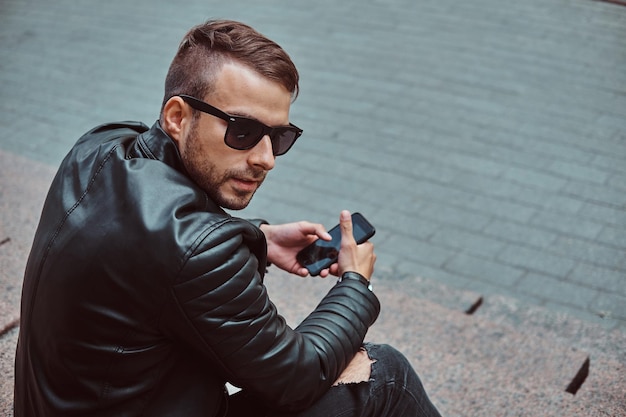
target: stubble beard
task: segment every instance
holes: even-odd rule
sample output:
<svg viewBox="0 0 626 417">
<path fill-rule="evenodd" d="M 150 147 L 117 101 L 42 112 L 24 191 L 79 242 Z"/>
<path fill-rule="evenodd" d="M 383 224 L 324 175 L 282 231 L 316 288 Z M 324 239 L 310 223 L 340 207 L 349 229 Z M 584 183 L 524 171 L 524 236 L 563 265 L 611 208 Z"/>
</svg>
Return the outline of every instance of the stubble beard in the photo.
<svg viewBox="0 0 626 417">
<path fill-rule="evenodd" d="M 201 151 L 201 143 L 195 127 L 190 131 L 190 135 L 186 142 L 185 152 L 181 152 L 181 157 L 184 165 L 191 179 L 202 188 L 213 201 L 221 207 L 234 210 L 241 210 L 247 207 L 256 191 L 260 187 L 266 176 L 267 172 L 263 170 L 256 170 L 252 169 L 240 170 L 232 169 L 220 173 L 216 165 L 203 155 Z M 227 182 L 233 178 L 238 178 L 255 179 L 259 183 L 253 192 L 234 189 Z M 223 190 L 227 188 L 231 191 L 228 194 Z"/>
</svg>

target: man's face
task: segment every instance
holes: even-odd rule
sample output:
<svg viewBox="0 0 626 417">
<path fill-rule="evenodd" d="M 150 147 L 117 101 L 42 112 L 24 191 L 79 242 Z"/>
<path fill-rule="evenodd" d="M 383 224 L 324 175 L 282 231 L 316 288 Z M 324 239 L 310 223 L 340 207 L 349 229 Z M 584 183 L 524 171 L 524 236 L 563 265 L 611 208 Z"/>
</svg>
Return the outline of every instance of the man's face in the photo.
<svg viewBox="0 0 626 417">
<path fill-rule="evenodd" d="M 199 117 L 192 120 L 177 142 L 183 162 L 190 176 L 216 203 L 225 208 L 237 210 L 245 208 L 269 171 L 274 167 L 275 160 L 270 139 L 267 135 L 255 146 L 248 150 L 236 150 L 225 144 L 224 139 L 227 124 L 224 120 L 201 112 Z M 291 102 L 291 94 L 281 85 L 264 77 L 239 63 L 226 63 L 217 76 L 214 91 L 207 97 L 199 98 L 231 115 L 249 117 L 270 126 L 289 124 L 289 110 Z"/>
</svg>

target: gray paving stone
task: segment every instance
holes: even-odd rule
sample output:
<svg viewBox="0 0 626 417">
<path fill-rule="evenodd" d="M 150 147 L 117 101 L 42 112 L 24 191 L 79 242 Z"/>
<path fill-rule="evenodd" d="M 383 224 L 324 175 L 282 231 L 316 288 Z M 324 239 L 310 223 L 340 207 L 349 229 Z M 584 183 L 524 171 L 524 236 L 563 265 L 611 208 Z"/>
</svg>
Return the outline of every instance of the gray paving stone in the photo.
<svg viewBox="0 0 626 417">
<path fill-rule="evenodd" d="M 464 201 L 464 205 L 468 208 L 489 214 L 496 218 L 512 220 L 516 222 L 525 223 L 529 222 L 536 214 L 538 208 L 530 206 L 530 205 L 489 196 L 474 195 L 472 199 Z"/>
<path fill-rule="evenodd" d="M 608 185 L 614 188 L 619 189 L 623 191 L 626 190 L 626 175 L 619 173 L 620 174 L 616 174 L 612 175 L 608 181 Z"/>
<path fill-rule="evenodd" d="M 490 176 L 498 176 L 505 172 L 507 166 L 500 162 L 490 160 L 486 158 L 467 155 L 456 153 L 458 154 L 451 154 L 447 156 L 447 162 L 466 170 Z"/>
<path fill-rule="evenodd" d="M 515 167 L 511 167 L 504 174 L 502 177 L 513 182 L 527 185 L 551 191 L 559 191 L 567 184 L 567 180 L 546 173 L 542 173 L 535 170 L 528 170 Z"/>
<path fill-rule="evenodd" d="M 612 318 L 620 320 L 626 319 L 626 296 L 614 293 L 603 293 L 598 294 L 595 300 L 591 304 L 591 310 L 601 313 L 603 317 Z"/>
<path fill-rule="evenodd" d="M 372 216 L 367 215 L 376 221 L 379 229 L 383 230 L 388 229 L 394 234 L 403 235 L 424 240 L 428 240 L 434 233 L 442 227 L 441 224 L 430 220 L 401 212 L 398 212 L 391 216 L 382 215 Z"/>
<path fill-rule="evenodd" d="M 606 154 L 607 155 L 595 155 L 592 164 L 597 167 L 604 168 L 608 166 L 613 170 L 620 173 L 622 180 L 620 181 L 623 186 L 624 182 L 623 177 L 626 172 L 626 168 L 623 163 L 623 159 L 618 156 Z"/>
<path fill-rule="evenodd" d="M 558 234 L 544 229 L 540 227 L 535 227 L 524 224 L 497 219 L 495 219 L 482 231 L 487 235 L 499 238 L 508 241 L 531 246 L 541 249 L 549 247 L 557 238 Z"/>
<path fill-rule="evenodd" d="M 593 203 L 585 203 L 581 209 L 579 215 L 601 221 L 606 224 L 618 227 L 623 227 L 626 213 L 626 208 L 620 208 L 610 207 Z"/>
<path fill-rule="evenodd" d="M 483 296 L 483 304 L 495 297 L 509 297 L 512 299 L 519 299 L 520 291 L 514 287 L 504 287 L 496 281 L 489 281 L 485 280 L 471 279 L 464 288 L 470 291 L 478 293 Z M 539 306 L 544 306 L 547 304 L 545 300 L 540 297 L 535 296 L 531 294 L 525 293 L 524 296 L 524 301 L 528 303 L 528 305 Z M 476 310 L 480 312 L 482 305 Z"/>
<path fill-rule="evenodd" d="M 626 249 L 626 228 L 622 227 L 618 227 L 606 226 L 597 238 L 597 240 L 606 244 L 621 248 L 622 249 Z"/>
<path fill-rule="evenodd" d="M 579 214 L 585 203 L 578 199 L 572 198 L 571 196 L 556 194 L 551 194 L 535 193 L 528 190 L 523 191 L 524 198 L 533 201 L 533 203 L 538 205 L 545 211 L 555 211 L 566 215 Z"/>
<path fill-rule="evenodd" d="M 546 253 L 543 251 L 532 249 L 522 246 L 511 244 L 505 248 L 503 252 L 498 255 L 497 259 L 503 262 L 517 267 L 526 269 L 531 271 L 544 272 L 553 276 L 565 276 L 575 267 L 576 261 Z"/>
<path fill-rule="evenodd" d="M 385 277 L 386 271 L 392 270 L 400 275 L 417 276 L 432 280 L 443 285 L 448 285 L 453 288 L 464 289 L 475 292 L 480 292 L 480 289 L 476 289 L 473 285 L 476 281 L 472 280 L 471 278 L 447 271 L 439 267 L 434 267 L 424 263 L 412 259 L 402 258 L 398 258 L 391 264 L 387 264 L 387 261 L 377 262 L 376 272 L 381 272 Z M 388 269 L 382 265 L 388 265 Z M 394 275 L 388 275 L 393 277 Z"/>
<path fill-rule="evenodd" d="M 619 207 L 626 205 L 626 197 L 623 191 L 613 187 L 605 185 L 590 184 L 585 182 L 575 181 L 571 181 L 563 190 L 563 192 L 583 201 L 588 201 L 597 204 L 607 205 Z"/>
<path fill-rule="evenodd" d="M 504 241 L 480 235 L 474 232 L 465 231 L 458 228 L 445 227 L 440 229 L 434 233 L 430 239 L 432 242 L 462 250 L 470 254 L 482 256 L 488 258 L 494 258 L 498 253 L 502 251 L 506 244 Z"/>
<path fill-rule="evenodd" d="M 545 274 L 529 273 L 518 281 L 516 288 L 522 291 L 533 295 L 547 301 L 574 307 L 584 311 L 588 311 L 592 303 L 598 294 L 596 290 L 581 290 L 578 286 L 568 282 L 559 280 Z"/>
<path fill-rule="evenodd" d="M 581 180 L 584 182 L 591 182 L 601 184 L 605 184 L 609 177 L 609 173 L 606 171 L 591 167 L 581 166 L 581 164 L 577 164 L 556 160 L 548 169 L 552 172 L 567 177 L 571 178 L 574 180 Z"/>
<path fill-rule="evenodd" d="M 588 287 L 606 291 L 610 293 L 620 294 L 618 295 L 626 296 L 626 277 L 621 270 L 613 269 L 609 269 L 584 263 L 577 265 L 567 279 L 581 284 Z"/>
<path fill-rule="evenodd" d="M 505 288 L 513 286 L 525 273 L 523 269 L 512 267 L 505 264 L 496 262 L 475 256 L 469 256 L 464 253 L 460 253 L 450 260 L 444 265 L 444 269 L 450 272 L 457 273 L 472 279 L 488 281 Z"/>
<path fill-rule="evenodd" d="M 595 239 L 604 227 L 601 221 L 597 221 L 593 219 L 586 219 L 579 216 L 566 215 L 561 213 L 544 211 L 537 214 L 530 223 L 534 226 L 542 229 L 575 237 L 580 237 L 590 239 Z"/>
<path fill-rule="evenodd" d="M 536 152 L 532 158 L 519 158 L 520 152 L 528 153 L 531 147 L 528 142 L 533 139 L 526 137 L 521 137 L 512 132 L 499 132 L 494 129 L 490 129 L 484 132 L 481 131 L 474 134 L 469 143 L 464 143 L 467 150 L 468 146 L 472 151 L 486 154 L 495 159 L 507 164 L 522 166 L 533 169 L 544 169 L 552 163 L 553 158 L 543 153 Z"/>
<path fill-rule="evenodd" d="M 465 228 L 475 231 L 480 231 L 489 223 L 490 217 L 482 213 L 475 211 L 466 210 L 443 204 L 437 204 L 430 202 L 432 203 L 424 203 L 422 207 L 420 207 L 419 212 L 420 215 L 437 221 L 442 223 Z"/>
<path fill-rule="evenodd" d="M 394 252 L 399 256 L 432 266 L 436 267 L 440 267 L 457 252 L 455 250 L 449 249 L 430 243 L 424 242 L 408 237 L 400 235 L 393 235 L 388 239 L 387 244 L 391 247 L 395 248 Z M 415 275 L 420 275 L 417 270 Z"/>
<path fill-rule="evenodd" d="M 537 207 L 543 209 L 555 206 L 567 208 L 572 201 L 571 199 L 563 199 L 556 195 L 548 191 L 500 179 L 474 175 L 470 173 L 461 173 L 455 179 L 454 184 L 471 192 L 482 193 L 488 196 Z M 569 209 L 572 211 L 579 212 L 582 203 L 579 207 Z"/>
<path fill-rule="evenodd" d="M 623 266 L 626 253 L 622 250 L 616 249 L 591 241 L 561 236 L 550 247 L 550 253 L 554 253 L 568 258 L 581 260 L 601 266 L 617 269 Z"/>
</svg>

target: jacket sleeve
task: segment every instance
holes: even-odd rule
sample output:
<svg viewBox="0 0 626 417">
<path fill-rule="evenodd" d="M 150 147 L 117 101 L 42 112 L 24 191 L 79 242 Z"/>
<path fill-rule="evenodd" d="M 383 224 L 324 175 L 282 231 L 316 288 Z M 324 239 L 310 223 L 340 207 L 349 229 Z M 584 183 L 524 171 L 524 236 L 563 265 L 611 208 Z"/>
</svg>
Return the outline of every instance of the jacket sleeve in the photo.
<svg viewBox="0 0 626 417">
<path fill-rule="evenodd" d="M 268 297 L 258 266 L 259 259 L 265 263 L 265 241 L 261 231 L 247 222 L 231 220 L 205 233 L 183 266 L 178 280 L 172 291 L 176 312 L 166 323 L 167 331 L 199 351 L 225 379 L 257 396 L 272 408 L 294 410 L 306 408 L 322 395 L 334 382 L 358 350 L 368 329 L 378 316 L 380 305 L 375 295 L 357 280 L 345 280 L 333 287 L 316 308 L 295 330 L 288 327 Z"/>
</svg>

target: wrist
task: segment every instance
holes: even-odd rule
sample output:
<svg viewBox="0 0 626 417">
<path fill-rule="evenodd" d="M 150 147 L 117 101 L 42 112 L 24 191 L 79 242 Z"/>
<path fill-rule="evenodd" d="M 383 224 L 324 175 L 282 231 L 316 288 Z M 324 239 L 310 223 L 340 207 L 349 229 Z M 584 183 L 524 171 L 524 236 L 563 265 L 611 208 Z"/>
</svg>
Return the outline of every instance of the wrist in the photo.
<svg viewBox="0 0 626 417">
<path fill-rule="evenodd" d="M 261 222 L 257 224 L 255 223 L 254 223 L 261 231 L 265 236 L 266 238 L 267 241 L 268 239 L 268 235 L 271 231 L 271 226 L 266 222 Z"/>
<path fill-rule="evenodd" d="M 339 279 L 339 283 L 345 280 L 356 280 L 360 282 L 364 285 L 371 291 L 373 291 L 373 288 L 371 283 L 370 280 L 365 277 L 359 273 L 352 271 L 345 271 Z"/>
</svg>

